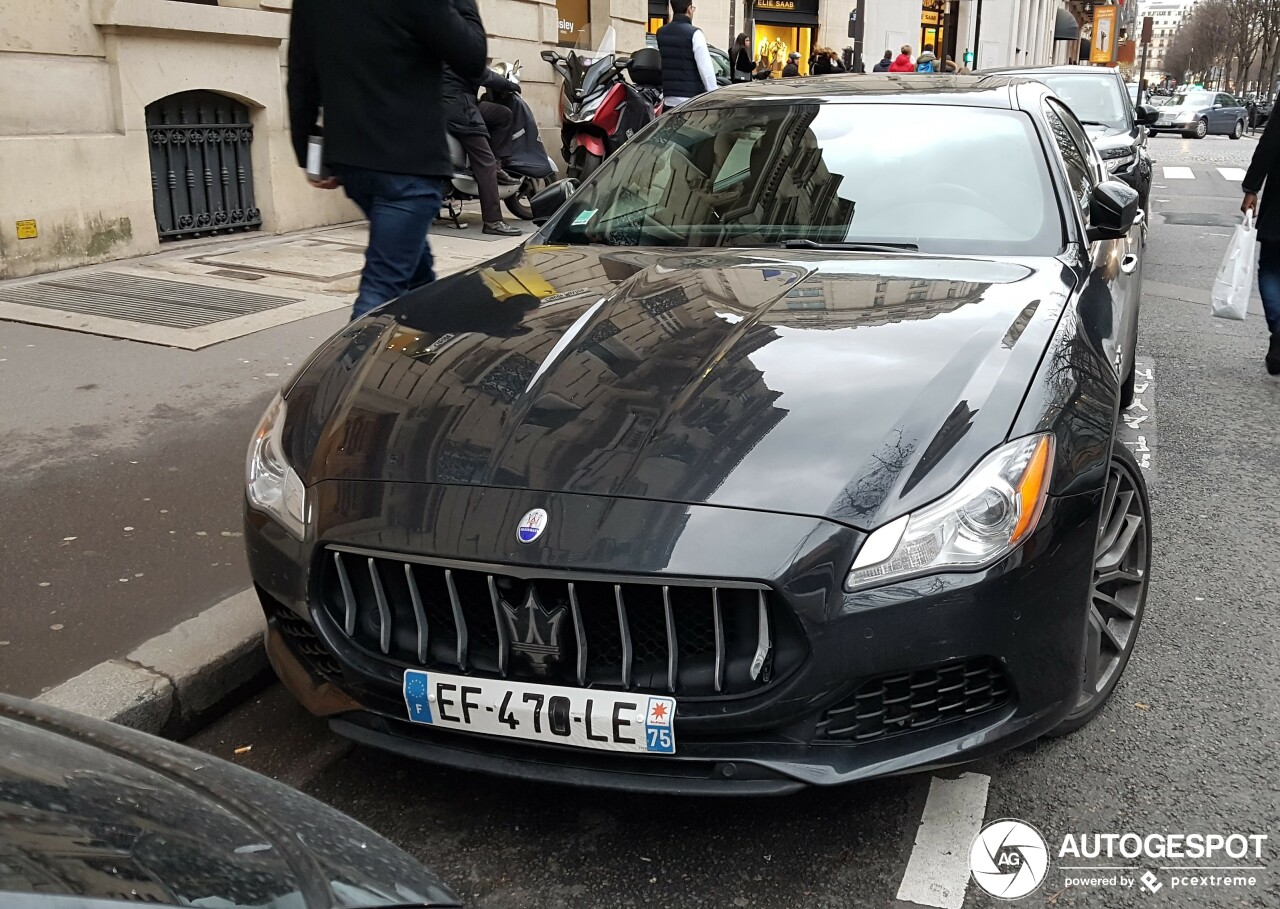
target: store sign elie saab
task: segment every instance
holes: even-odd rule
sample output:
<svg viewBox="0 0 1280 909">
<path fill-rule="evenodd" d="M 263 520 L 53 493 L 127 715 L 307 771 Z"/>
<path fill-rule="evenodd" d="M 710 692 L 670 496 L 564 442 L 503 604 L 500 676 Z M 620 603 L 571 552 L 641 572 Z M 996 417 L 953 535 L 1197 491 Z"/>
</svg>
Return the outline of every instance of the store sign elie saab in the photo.
<svg viewBox="0 0 1280 909">
<path fill-rule="evenodd" d="M 756 0 L 753 6 L 756 11 L 791 12 L 806 13 L 816 15 L 818 10 L 818 0 Z"/>
</svg>

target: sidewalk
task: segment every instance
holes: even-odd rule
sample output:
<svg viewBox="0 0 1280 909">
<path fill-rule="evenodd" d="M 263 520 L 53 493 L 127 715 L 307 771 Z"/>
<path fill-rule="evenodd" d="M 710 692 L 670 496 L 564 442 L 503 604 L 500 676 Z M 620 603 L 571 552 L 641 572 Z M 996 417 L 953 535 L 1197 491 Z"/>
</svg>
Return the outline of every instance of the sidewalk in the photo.
<svg viewBox="0 0 1280 909">
<path fill-rule="evenodd" d="M 345 324 L 361 268 L 365 227 L 353 224 L 282 236 L 242 235 L 233 239 L 186 243 L 153 256 L 0 283 L 0 387 L 0 424 L 7 442 L 0 450 L 0 514 L 4 515 L 5 568 L 0 573 L 0 691 L 31 697 L 106 661 L 131 659 L 144 643 L 250 587 L 241 538 L 244 456 L 247 440 L 269 399 L 319 343 Z M 511 249 L 516 241 L 436 225 L 431 240 L 440 276 L 455 272 Z M 207 620 L 196 629 L 226 625 Z"/>
<path fill-rule="evenodd" d="M 356 292 L 368 233 L 363 222 L 278 236 L 248 234 L 180 243 L 159 254 L 0 283 L 0 319 L 195 350 L 278 325 L 350 306 Z M 430 233 L 438 277 L 451 274 L 499 254 L 520 241 L 481 234 L 478 222 L 461 231 L 438 221 Z M 516 221 L 527 230 L 533 226 Z"/>
</svg>

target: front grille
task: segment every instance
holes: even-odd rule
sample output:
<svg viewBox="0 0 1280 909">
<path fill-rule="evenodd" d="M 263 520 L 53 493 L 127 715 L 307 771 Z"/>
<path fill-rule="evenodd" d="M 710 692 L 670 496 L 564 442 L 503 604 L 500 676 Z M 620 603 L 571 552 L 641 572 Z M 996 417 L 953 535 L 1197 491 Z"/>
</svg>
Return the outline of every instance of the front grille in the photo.
<svg viewBox="0 0 1280 909">
<path fill-rule="evenodd" d="M 817 727 L 818 739 L 859 742 L 872 741 L 899 734 L 931 727 L 1000 708 L 1009 702 L 1012 690 L 1006 675 L 995 659 L 982 657 L 874 678 L 861 685 L 852 696 L 824 714 Z"/>
<path fill-rule="evenodd" d="M 267 617 L 270 623 L 279 630 L 292 650 L 315 674 L 331 682 L 341 677 L 341 667 L 322 642 L 309 623 L 282 604 L 263 595 Z"/>
<path fill-rule="evenodd" d="M 689 697 L 729 696 L 755 692 L 799 662 L 805 647 L 795 622 L 763 585 L 588 576 L 512 568 L 459 566 L 334 547 L 325 551 L 320 576 L 321 603 L 331 620 L 363 652 L 406 666 L 546 683 L 671 693 Z"/>
</svg>

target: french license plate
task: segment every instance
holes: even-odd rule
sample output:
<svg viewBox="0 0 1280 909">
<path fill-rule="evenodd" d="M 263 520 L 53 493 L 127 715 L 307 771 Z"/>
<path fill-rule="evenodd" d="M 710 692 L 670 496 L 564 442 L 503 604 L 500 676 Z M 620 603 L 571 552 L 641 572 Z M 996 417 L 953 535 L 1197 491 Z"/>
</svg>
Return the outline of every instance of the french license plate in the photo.
<svg viewBox="0 0 1280 909">
<path fill-rule="evenodd" d="M 403 692 L 410 722 L 492 735 L 617 752 L 675 754 L 673 719 L 677 703 L 672 697 L 602 691 L 466 677 L 416 670 L 405 670 Z"/>
</svg>

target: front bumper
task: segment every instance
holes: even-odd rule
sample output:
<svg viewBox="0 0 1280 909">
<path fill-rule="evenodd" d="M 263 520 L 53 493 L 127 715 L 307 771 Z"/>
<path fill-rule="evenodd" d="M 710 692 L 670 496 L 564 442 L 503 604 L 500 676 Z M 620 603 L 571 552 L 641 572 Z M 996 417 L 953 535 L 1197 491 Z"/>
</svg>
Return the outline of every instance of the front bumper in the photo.
<svg viewBox="0 0 1280 909">
<path fill-rule="evenodd" d="M 1021 549 L 985 572 L 934 576 L 849 595 L 840 586 L 862 535 L 821 519 L 639 501 L 613 501 L 511 490 L 326 482 L 315 486 L 318 538 L 299 543 L 263 515 L 249 511 L 246 532 L 251 569 L 269 619 L 271 659 L 286 686 L 314 713 L 331 716 L 334 730 L 360 742 L 441 764 L 523 778 L 654 792 L 768 794 L 953 765 L 1007 750 L 1051 730 L 1073 706 L 1079 682 L 1098 494 L 1050 500 L 1036 532 Z M 755 695 L 682 701 L 675 722 L 676 756 L 626 756 L 487 737 L 408 724 L 400 688 L 403 668 L 353 646 L 319 604 L 317 557 L 330 543 L 509 565 L 529 564 L 596 572 L 751 580 L 767 584 L 794 613 L 809 649 L 801 663 Z M 826 736 L 831 711 L 846 710 L 874 680 L 937 666 L 974 665 L 994 665 L 1007 684 L 1006 696 L 971 714 L 920 725 L 898 713 L 898 727 L 864 742 Z M 519 515 L 537 504 L 581 531 L 541 547 L 479 543 L 515 526 L 505 515 Z M 459 516 L 446 530 L 397 519 L 396 514 L 447 514 Z M 351 504 L 371 495 L 375 501 L 410 506 L 365 511 Z"/>
</svg>

